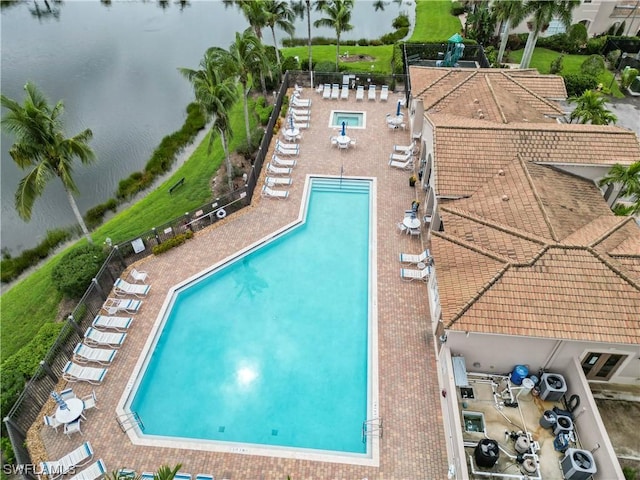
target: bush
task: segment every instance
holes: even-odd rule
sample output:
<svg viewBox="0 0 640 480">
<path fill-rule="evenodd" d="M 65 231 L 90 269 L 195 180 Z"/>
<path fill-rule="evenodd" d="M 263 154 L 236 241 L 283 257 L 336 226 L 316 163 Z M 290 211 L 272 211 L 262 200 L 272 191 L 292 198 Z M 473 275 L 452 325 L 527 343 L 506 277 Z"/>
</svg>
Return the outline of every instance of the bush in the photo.
<svg viewBox="0 0 640 480">
<path fill-rule="evenodd" d="M 281 64 L 281 70 L 283 73 L 288 70 L 300 70 L 300 64 L 298 60 L 297 61 L 295 57 L 290 56 L 285 58 L 284 58 Z"/>
<path fill-rule="evenodd" d="M 603 37 L 592 38 L 587 41 L 585 51 L 586 54 L 601 54 L 607 41 L 607 36 L 601 36 Z"/>
<path fill-rule="evenodd" d="M 269 119 L 274 107 L 272 105 L 268 105 L 264 96 L 260 96 L 254 106 L 255 111 L 258 117 L 260 124 L 264 126 L 268 124 Z"/>
<path fill-rule="evenodd" d="M 623 89 L 628 88 L 633 82 L 639 73 L 638 69 L 627 66 L 623 70 L 621 74 L 621 85 Z"/>
<path fill-rule="evenodd" d="M 100 246 L 91 244 L 87 244 L 76 248 L 67 253 L 54 268 L 52 272 L 52 280 L 55 287 L 62 293 L 70 298 L 81 298 L 90 284 L 92 279 L 99 271 L 107 256 Z"/>
<path fill-rule="evenodd" d="M 2 451 L 3 457 L 7 464 L 15 464 L 15 455 L 12 447 L 11 442 L 8 437 L 0 437 L 0 447 Z"/>
<path fill-rule="evenodd" d="M 606 70 L 604 59 L 601 55 L 594 54 L 590 56 L 582 63 L 580 67 L 581 73 L 592 76 L 596 77 Z"/>
<path fill-rule="evenodd" d="M 106 202 L 98 205 L 92 208 L 87 211 L 84 218 L 89 229 L 92 229 L 99 225 L 103 220 L 105 214 L 109 211 L 116 211 L 118 203 L 116 199 L 111 198 Z"/>
<path fill-rule="evenodd" d="M 406 28 L 410 27 L 410 23 L 409 18 L 406 14 L 400 14 L 399 16 L 394 19 L 392 23 L 392 27 L 395 29 Z"/>
<path fill-rule="evenodd" d="M 369 46 L 369 40 L 365 38 L 362 38 L 357 41 L 357 45 L 362 46 Z"/>
<path fill-rule="evenodd" d="M 185 233 L 179 234 L 172 238 L 167 240 L 162 243 L 158 245 L 154 246 L 152 250 L 154 255 L 158 255 L 165 252 L 186 242 L 186 240 L 193 238 L 193 232 L 188 229 Z"/>
<path fill-rule="evenodd" d="M 370 41 L 369 45 L 372 46 L 379 46 L 383 45 L 383 42 L 378 39 L 374 39 Z"/>
<path fill-rule="evenodd" d="M 315 71 L 318 72 L 336 72 L 336 67 L 335 62 L 331 61 L 322 61 L 324 62 L 319 62 L 316 64 Z"/>
<path fill-rule="evenodd" d="M 563 67 L 563 61 L 564 55 L 560 55 L 551 62 L 550 67 L 549 73 L 552 74 L 557 74 L 561 72 Z"/>
<path fill-rule="evenodd" d="M 587 29 L 585 25 L 581 23 L 578 23 L 571 26 L 568 33 L 568 37 L 570 42 L 576 47 L 583 45 L 587 42 L 588 38 L 588 33 Z"/>
<path fill-rule="evenodd" d="M 587 90 L 596 90 L 598 83 L 597 78 L 589 75 L 581 74 L 565 74 L 563 76 L 568 96 L 579 96 Z"/>
<path fill-rule="evenodd" d="M 394 32 L 386 34 L 380 37 L 380 41 L 384 44 L 393 44 L 402 39 L 406 37 L 409 31 L 409 27 L 402 27 Z"/>
<path fill-rule="evenodd" d="M 523 42 L 520 35 L 516 34 L 510 34 L 508 37 L 507 44 L 507 48 L 510 50 L 518 50 L 522 47 L 523 43 Z"/>
<path fill-rule="evenodd" d="M 456 16 L 462 15 L 466 10 L 466 8 L 464 4 L 458 1 L 454 1 L 451 5 L 450 10 L 451 15 Z"/>
</svg>

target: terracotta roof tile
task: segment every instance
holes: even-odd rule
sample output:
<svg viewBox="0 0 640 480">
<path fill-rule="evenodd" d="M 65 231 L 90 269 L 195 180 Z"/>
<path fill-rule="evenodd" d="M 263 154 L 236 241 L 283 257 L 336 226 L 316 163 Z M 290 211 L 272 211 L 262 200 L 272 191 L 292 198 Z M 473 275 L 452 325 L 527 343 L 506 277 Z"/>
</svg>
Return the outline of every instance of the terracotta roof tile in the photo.
<svg viewBox="0 0 640 480">
<path fill-rule="evenodd" d="M 549 99 L 563 100 L 567 98 L 567 94 L 564 80 L 561 76 L 553 75 L 532 75 L 529 73 L 513 72 L 510 75 L 513 80 L 535 92 L 544 98 Z"/>
</svg>

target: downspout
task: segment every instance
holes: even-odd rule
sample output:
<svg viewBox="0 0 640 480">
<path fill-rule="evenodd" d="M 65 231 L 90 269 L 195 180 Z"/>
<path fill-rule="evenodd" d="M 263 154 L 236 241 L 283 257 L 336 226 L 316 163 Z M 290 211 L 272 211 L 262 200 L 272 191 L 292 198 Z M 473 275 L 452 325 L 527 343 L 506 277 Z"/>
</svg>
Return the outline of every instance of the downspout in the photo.
<svg viewBox="0 0 640 480">
<path fill-rule="evenodd" d="M 555 359 L 560 349 L 564 343 L 563 340 L 557 340 L 551 352 L 545 361 L 544 365 L 542 366 L 542 370 L 546 370 L 551 362 Z"/>
</svg>

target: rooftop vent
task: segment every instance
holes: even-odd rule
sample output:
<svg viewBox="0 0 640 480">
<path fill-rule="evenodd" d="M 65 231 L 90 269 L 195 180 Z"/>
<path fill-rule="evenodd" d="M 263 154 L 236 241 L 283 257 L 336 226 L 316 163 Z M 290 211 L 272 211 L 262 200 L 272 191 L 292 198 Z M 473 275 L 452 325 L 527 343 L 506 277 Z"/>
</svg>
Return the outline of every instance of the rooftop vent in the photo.
<svg viewBox="0 0 640 480">
<path fill-rule="evenodd" d="M 477 98 L 476 97 L 473 101 L 473 103 L 477 104 L 479 103 L 479 99 Z"/>
<path fill-rule="evenodd" d="M 501 168 L 498 172 L 498 175 L 501 176 L 505 176 L 505 171 L 502 169 Z"/>
<path fill-rule="evenodd" d="M 509 196 L 505 194 L 506 195 L 504 195 L 500 198 L 504 201 L 508 201 L 509 200 Z"/>
</svg>

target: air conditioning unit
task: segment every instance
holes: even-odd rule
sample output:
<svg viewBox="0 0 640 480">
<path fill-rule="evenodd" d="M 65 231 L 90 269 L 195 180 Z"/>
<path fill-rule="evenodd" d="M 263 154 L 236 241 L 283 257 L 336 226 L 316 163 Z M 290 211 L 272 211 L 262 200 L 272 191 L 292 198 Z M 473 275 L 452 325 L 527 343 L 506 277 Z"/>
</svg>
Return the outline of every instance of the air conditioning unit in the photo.
<svg viewBox="0 0 640 480">
<path fill-rule="evenodd" d="M 566 452 L 564 457 L 561 462 L 563 474 L 565 480 L 587 480 L 593 476 L 597 471 L 595 461 L 592 455 L 589 451 L 569 448 Z"/>
</svg>

